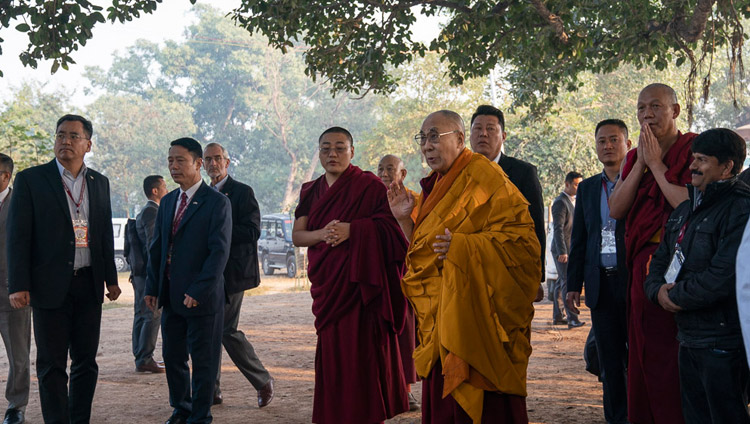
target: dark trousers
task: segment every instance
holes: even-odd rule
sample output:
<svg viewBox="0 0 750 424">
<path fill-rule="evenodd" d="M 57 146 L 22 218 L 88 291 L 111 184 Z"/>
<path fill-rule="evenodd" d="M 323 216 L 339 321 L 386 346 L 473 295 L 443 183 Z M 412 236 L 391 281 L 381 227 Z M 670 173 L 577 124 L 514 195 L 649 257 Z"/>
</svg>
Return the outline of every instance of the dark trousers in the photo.
<svg viewBox="0 0 750 424">
<path fill-rule="evenodd" d="M 602 271 L 600 278 L 600 290 L 596 308 L 591 310 L 592 326 L 597 346 L 603 392 L 603 406 L 606 423 L 627 423 L 627 345 L 628 341 L 625 294 L 624 290 L 616 290 L 619 284 L 617 275 L 608 275 Z"/>
<path fill-rule="evenodd" d="M 223 309 L 216 314 L 197 316 L 183 316 L 175 313 L 168 304 L 163 307 L 162 322 L 163 356 L 169 390 L 169 401 L 176 414 L 187 418 L 187 423 L 212 423 L 210 410 L 213 399 L 214 388 L 221 347 L 221 335 L 223 320 Z M 192 360 L 192 385 L 188 360 Z"/>
<path fill-rule="evenodd" d="M 264 367 L 244 333 L 237 329 L 239 321 L 240 312 L 244 296 L 244 292 L 228 295 L 229 303 L 225 305 L 223 324 L 222 343 L 228 355 L 240 371 L 253 386 L 257 390 L 261 389 L 269 381 L 271 377 L 269 373 Z M 219 390 L 220 382 L 221 356 L 218 363 L 215 388 Z"/>
<path fill-rule="evenodd" d="M 132 336 L 132 348 L 136 366 L 146 365 L 154 361 L 153 356 L 155 348 L 160 324 L 161 310 L 151 311 L 146 305 L 144 301 L 146 278 L 141 276 L 133 276 L 132 280 L 134 292 L 134 314 Z"/>
<path fill-rule="evenodd" d="M 568 323 L 578 320 L 578 314 L 576 314 L 567 308 L 565 304 L 565 299 L 567 295 L 567 270 L 568 262 L 562 263 L 557 260 L 557 258 L 554 258 L 554 262 L 557 270 L 558 277 L 554 285 L 552 297 L 553 305 L 553 320 L 559 320 L 566 319 L 562 312 L 565 311 Z"/>
<path fill-rule="evenodd" d="M 42 413 L 45 424 L 71 423 L 86 423 L 90 421 L 91 407 L 97 382 L 98 372 L 96 357 L 99 341 L 102 309 L 101 300 L 97 298 L 90 270 L 72 278 L 69 290 L 61 307 L 56 309 L 33 308 L 33 322 L 37 353 L 37 373 Z M 70 383 L 68 388 L 67 362 L 69 353 L 71 358 Z"/>
<path fill-rule="evenodd" d="M 722 423 L 743 424 L 750 423 L 750 419 L 748 415 L 748 399 L 746 389 L 748 382 L 748 367 L 744 349 L 723 350 L 707 348 L 692 348 L 680 346 L 679 351 L 679 368 L 682 408 L 686 424 L 718 424 Z"/>
</svg>

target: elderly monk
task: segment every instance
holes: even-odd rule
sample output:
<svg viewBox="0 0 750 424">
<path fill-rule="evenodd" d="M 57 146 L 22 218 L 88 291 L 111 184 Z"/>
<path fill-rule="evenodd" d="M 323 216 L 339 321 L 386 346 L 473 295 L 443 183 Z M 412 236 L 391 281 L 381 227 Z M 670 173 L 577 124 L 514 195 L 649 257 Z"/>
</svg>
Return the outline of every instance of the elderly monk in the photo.
<svg viewBox="0 0 750 424">
<path fill-rule="evenodd" d="M 313 300 L 313 310 L 318 338 L 315 361 L 315 388 L 312 422 L 317 423 L 377 423 L 408 410 L 406 386 L 397 338 L 404 325 L 407 304 L 399 284 L 407 246 L 407 242 L 389 208 L 386 187 L 375 175 L 350 164 L 354 152 L 352 135 L 344 128 L 334 127 L 323 132 L 319 139 L 319 155 L 325 174 L 316 180 L 303 184 L 293 230 L 293 241 L 296 246 L 308 246 L 310 290 Z"/>
<path fill-rule="evenodd" d="M 409 409 L 414 412 L 420 408 L 419 403 L 411 392 L 411 385 L 417 381 L 416 371 L 414 365 L 414 361 L 412 356 L 415 346 L 416 337 L 415 332 L 415 320 L 413 312 L 411 308 L 407 306 L 407 311 L 404 329 L 398 338 L 404 372 L 406 379 L 409 404 Z M 397 156 L 389 154 L 384 156 L 379 162 L 377 169 L 377 175 L 388 188 L 393 183 L 402 184 L 407 174 L 407 171 L 402 160 Z M 417 197 L 417 193 L 407 189 L 411 195 Z M 412 221 L 416 220 L 416 214 L 412 213 Z"/>
<path fill-rule="evenodd" d="M 426 118 L 416 138 L 427 163 L 433 171 L 421 183 L 423 191 L 416 200 L 400 184 L 392 183 L 388 194 L 390 206 L 401 227 L 411 240 L 406 260 L 407 271 L 402 281 L 402 288 L 417 316 L 418 343 L 414 356 L 417 374 L 423 378 L 422 423 L 528 423 L 525 403 L 526 389 L 526 374 L 531 347 L 527 336 L 534 311 L 532 304 L 540 279 L 540 247 L 528 209 L 528 203 L 498 165 L 465 148 L 464 121 L 453 111 L 437 111 Z M 415 206 L 419 212 L 415 223 L 409 217 Z"/>
<path fill-rule="evenodd" d="M 649 301 L 645 296 L 644 285 L 651 257 L 660 242 L 664 225 L 674 208 L 688 198 L 686 184 L 691 182 L 690 165 L 692 161 L 691 143 L 696 134 L 678 132 L 676 122 L 680 109 L 675 91 L 665 84 L 650 84 L 640 92 L 637 103 L 637 115 L 641 130 L 637 149 L 631 150 L 623 163 L 621 175 L 609 200 L 610 214 L 615 219 L 626 219 L 625 235 L 626 263 L 629 271 L 628 308 L 628 418 L 631 423 L 661 423 L 678 424 L 683 422 L 679 384 L 677 328 L 672 313 Z"/>
</svg>

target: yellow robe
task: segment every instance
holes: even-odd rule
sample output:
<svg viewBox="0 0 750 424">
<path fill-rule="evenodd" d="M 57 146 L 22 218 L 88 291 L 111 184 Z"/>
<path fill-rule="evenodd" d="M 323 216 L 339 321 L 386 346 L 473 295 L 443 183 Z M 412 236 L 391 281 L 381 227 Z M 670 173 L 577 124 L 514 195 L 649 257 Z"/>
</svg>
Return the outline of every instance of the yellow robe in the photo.
<svg viewBox="0 0 750 424">
<path fill-rule="evenodd" d="M 413 353 L 418 376 L 427 377 L 438 359 L 445 367 L 448 356 L 449 369 L 444 369 L 446 389 L 476 423 L 480 422 L 483 408 L 483 390 L 494 389 L 506 394 L 526 396 L 526 374 L 531 348 L 527 334 L 530 330 L 534 309 L 532 304 L 540 281 L 540 247 L 528 209 L 528 203 L 497 164 L 478 154 L 472 154 L 471 160 L 434 208 L 414 230 L 406 260 L 408 270 L 402 281 L 402 288 L 416 313 L 419 345 Z M 432 246 L 438 234 L 443 234 L 446 227 L 453 233 L 446 260 L 438 260 Z M 468 367 L 461 380 L 455 381 L 455 372 L 451 371 L 457 363 Z M 421 193 L 416 208 L 422 208 L 424 197 Z"/>
</svg>

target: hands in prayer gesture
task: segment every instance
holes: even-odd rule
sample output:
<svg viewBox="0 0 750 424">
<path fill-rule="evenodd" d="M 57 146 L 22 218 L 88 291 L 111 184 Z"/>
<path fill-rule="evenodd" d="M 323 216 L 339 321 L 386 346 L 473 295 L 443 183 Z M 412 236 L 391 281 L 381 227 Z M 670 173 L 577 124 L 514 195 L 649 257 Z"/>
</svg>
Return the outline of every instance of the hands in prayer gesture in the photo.
<svg viewBox="0 0 750 424">
<path fill-rule="evenodd" d="M 662 157 L 662 149 L 648 124 L 644 123 L 641 127 L 641 133 L 639 137 L 639 143 L 637 148 L 638 156 L 638 161 L 646 165 L 652 171 L 660 166 L 663 166 Z"/>
</svg>

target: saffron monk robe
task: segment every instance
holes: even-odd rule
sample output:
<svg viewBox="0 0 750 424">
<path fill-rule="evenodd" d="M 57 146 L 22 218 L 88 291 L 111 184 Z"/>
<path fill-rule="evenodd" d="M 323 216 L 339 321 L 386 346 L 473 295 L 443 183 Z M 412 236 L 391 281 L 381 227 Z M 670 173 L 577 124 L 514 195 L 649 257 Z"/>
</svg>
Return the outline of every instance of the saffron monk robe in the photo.
<svg viewBox="0 0 750 424">
<path fill-rule="evenodd" d="M 417 200 L 399 184 L 392 184 L 388 192 L 390 206 L 401 227 L 411 240 L 406 260 L 407 270 L 402 281 L 402 288 L 417 316 L 418 342 L 414 357 L 418 375 L 423 378 L 422 423 L 528 423 L 526 404 L 526 375 L 531 346 L 526 335 L 530 328 L 534 310 L 532 305 L 540 280 L 540 247 L 528 209 L 528 203 L 497 164 L 465 148 L 464 126 L 461 117 L 453 111 L 438 111 L 428 116 L 415 138 L 433 172 L 421 182 L 423 190 Z M 415 207 L 419 210 L 415 224 L 409 216 Z"/>
<path fill-rule="evenodd" d="M 663 84 L 651 84 L 640 92 L 637 104 L 637 115 L 641 128 L 638 147 L 627 154 L 619 180 L 609 199 L 610 215 L 616 219 L 626 219 L 625 235 L 626 265 L 630 272 L 627 297 L 628 311 L 628 419 L 635 424 L 679 424 L 683 422 L 679 385 L 677 328 L 673 314 L 650 302 L 644 293 L 643 285 L 648 273 L 648 265 L 660 242 L 664 226 L 675 207 L 689 198 L 685 184 L 691 182 L 690 164 L 692 160 L 691 143 L 696 134 L 679 132 L 675 124 L 681 110 L 674 89 Z"/>
<path fill-rule="evenodd" d="M 301 190 L 293 231 L 293 240 L 296 246 L 309 246 L 308 276 L 311 282 L 312 307 L 318 338 L 315 361 L 315 387 L 312 422 L 316 423 L 361 424 L 378 423 L 408 410 L 407 392 L 397 336 L 403 330 L 407 304 L 399 283 L 402 273 L 407 242 L 389 208 L 385 186 L 375 175 L 350 164 L 354 152 L 352 135 L 344 128 L 334 127 L 324 131 L 319 140 L 320 161 L 327 173 L 318 179 L 304 184 Z"/>
</svg>

